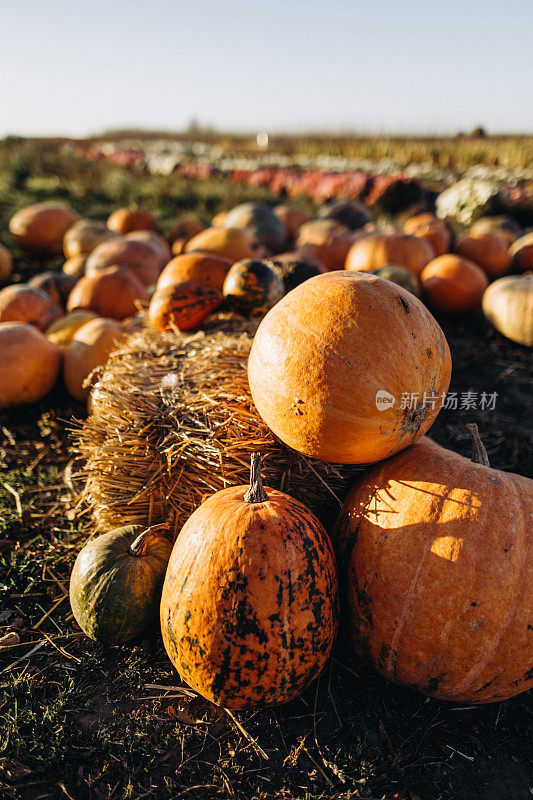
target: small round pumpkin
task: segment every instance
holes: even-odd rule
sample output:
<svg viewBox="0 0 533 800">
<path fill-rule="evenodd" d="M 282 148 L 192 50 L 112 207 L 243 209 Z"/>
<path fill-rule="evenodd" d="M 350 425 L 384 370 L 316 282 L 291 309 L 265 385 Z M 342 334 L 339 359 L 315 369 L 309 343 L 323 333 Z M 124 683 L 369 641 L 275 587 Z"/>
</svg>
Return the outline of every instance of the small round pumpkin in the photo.
<svg viewBox="0 0 533 800">
<path fill-rule="evenodd" d="M 281 252 L 285 244 L 287 236 L 285 227 L 279 218 L 267 204 L 248 202 L 239 205 L 227 212 L 223 225 L 224 228 L 234 228 L 246 230 L 250 233 L 252 240 L 256 241 L 273 253 Z"/>
<path fill-rule="evenodd" d="M 364 464 L 382 459 L 407 446 L 429 429 L 439 410 L 450 380 L 451 364 L 449 349 L 444 334 L 431 314 L 417 298 L 399 286 L 367 273 L 340 271 L 314 277 L 289 292 L 263 319 L 254 338 L 248 364 L 248 376 L 252 396 L 259 413 L 274 434 L 286 444 L 307 456 L 337 463 Z M 416 409 L 402 407 L 402 394 L 416 392 L 421 401 Z"/>
<path fill-rule="evenodd" d="M 533 271 L 533 231 L 521 237 L 514 242 L 509 249 L 509 253 L 512 259 L 511 263 L 513 271 L 524 272 Z"/>
<path fill-rule="evenodd" d="M 80 309 L 68 313 L 57 320 L 46 330 L 45 334 L 48 340 L 52 342 L 65 351 L 76 333 L 85 323 L 93 319 L 97 316 L 93 311 L 86 309 Z"/>
<path fill-rule="evenodd" d="M 141 306 L 148 306 L 149 297 L 145 287 L 128 266 L 112 266 L 89 275 L 85 276 L 78 281 L 70 293 L 67 303 L 67 311 L 73 311 L 77 309 L 90 309 L 100 316 L 121 320 L 135 314 Z"/>
<path fill-rule="evenodd" d="M 156 620 L 165 573 L 172 548 L 167 525 L 152 526 L 143 531 L 139 526 L 129 525 L 91 539 L 83 548 L 77 556 L 70 580 L 70 601 L 73 614 L 80 627 L 88 637 L 105 645 L 118 645 L 130 640 L 142 633 Z"/>
<path fill-rule="evenodd" d="M 129 241 L 137 241 L 145 243 L 154 248 L 163 260 L 163 263 L 167 263 L 171 259 L 172 255 L 170 248 L 166 240 L 159 234 L 154 231 L 141 230 L 137 230 L 126 234 L 125 239 Z"/>
<path fill-rule="evenodd" d="M 434 252 L 432 247 L 425 239 L 407 234 L 391 234 L 373 233 L 356 240 L 347 255 L 345 265 L 346 270 L 367 271 L 373 271 L 387 265 L 392 264 L 405 267 L 411 271 L 415 277 L 418 277 L 424 268 L 434 257 Z"/>
<path fill-rule="evenodd" d="M 16 244 L 24 251 L 36 255 L 54 255 L 62 252 L 63 238 L 70 226 L 78 220 L 77 214 L 68 208 L 57 206 L 51 203 L 41 203 L 23 208 L 12 217 L 9 223 L 9 229 Z"/>
<path fill-rule="evenodd" d="M 175 283 L 190 282 L 198 286 L 222 292 L 224 281 L 233 262 L 229 259 L 202 253 L 191 253 L 177 256 L 169 261 L 163 270 L 157 282 L 157 290 L 162 289 Z"/>
<path fill-rule="evenodd" d="M 376 270 L 373 273 L 384 279 L 396 284 L 402 287 L 417 297 L 420 297 L 421 292 L 419 283 L 411 271 L 404 267 L 393 265 L 389 265 Z"/>
<path fill-rule="evenodd" d="M 136 209 L 120 208 L 111 213 L 107 220 L 107 227 L 111 230 L 121 235 L 136 231 L 153 231 L 158 233 L 160 229 L 159 224 L 154 214 L 148 210 Z"/>
<path fill-rule="evenodd" d="M 87 378 L 95 369 L 105 364 L 110 353 L 120 342 L 123 336 L 123 330 L 119 322 L 113 319 L 98 317 L 87 322 L 77 330 L 66 350 L 64 361 L 64 381 L 69 392 L 76 400 L 86 400 L 91 387 L 84 385 Z"/>
<path fill-rule="evenodd" d="M 208 228 L 191 238 L 185 246 L 185 253 L 199 252 L 219 256 L 235 262 L 245 258 L 253 258 L 254 250 L 253 243 L 249 234 L 245 230 L 224 227 L 220 228 Z"/>
<path fill-rule="evenodd" d="M 223 285 L 223 295 L 232 309 L 241 314 L 246 316 L 253 313 L 260 314 L 265 313 L 279 301 L 285 292 L 283 280 L 275 269 L 266 262 L 248 259 L 244 259 L 236 263 L 230 268 Z"/>
<path fill-rule="evenodd" d="M 128 266 L 145 286 L 150 286 L 156 283 L 166 259 L 146 242 L 130 240 L 118 235 L 115 239 L 102 243 L 88 256 L 86 264 L 86 275 L 94 274 L 108 267 L 119 265 Z"/>
<path fill-rule="evenodd" d="M 447 254 L 439 257 L 431 261 L 425 268 L 420 276 L 420 284 L 423 292 L 434 309 L 439 312 L 447 314 L 459 314 L 472 312 L 480 310 L 483 294 L 488 284 L 488 279 L 484 271 L 479 266 L 469 259 L 457 255 Z"/>
<path fill-rule="evenodd" d="M 317 258 L 327 271 L 331 271 L 343 268 L 348 253 L 353 244 L 353 232 L 344 226 L 331 219 L 315 219 L 303 224 L 300 228 L 296 242 L 296 250 L 302 260 Z"/>
<path fill-rule="evenodd" d="M 76 279 L 82 278 L 85 274 L 86 262 L 88 256 L 81 254 L 76 256 L 73 256 L 65 261 L 62 267 L 62 271 L 66 274 Z"/>
<path fill-rule="evenodd" d="M 63 310 L 46 292 L 39 288 L 30 286 L 26 284 L 14 284 L 4 288 L 0 292 L 0 322 L 18 321 L 34 325 L 42 331 L 46 330 L 54 321 L 63 315 Z"/>
<path fill-rule="evenodd" d="M 469 259 L 480 266 L 490 277 L 498 277 L 502 275 L 508 270 L 511 260 L 505 240 L 499 234 L 472 232 L 459 239 L 455 246 L 456 254 Z"/>
<path fill-rule="evenodd" d="M 66 258 L 69 259 L 79 256 L 86 256 L 92 252 L 98 245 L 105 241 L 116 238 L 117 234 L 108 228 L 104 222 L 90 219 L 80 219 L 68 228 L 63 239 L 63 251 Z"/>
<path fill-rule="evenodd" d="M 319 673 L 328 658 L 337 630 L 338 609 L 336 565 L 329 539 L 319 521 L 304 505 L 282 492 L 261 486 L 260 459 L 257 454 L 252 459 L 251 485 L 232 487 L 213 494 L 193 513 L 180 532 L 170 558 L 162 594 L 160 616 L 164 646 L 180 677 L 208 700 L 226 708 L 252 708 L 285 703 L 297 696 Z"/>
<path fill-rule="evenodd" d="M 301 207 L 291 204 L 279 204 L 272 209 L 274 213 L 284 226 L 287 234 L 286 238 L 288 243 L 292 243 L 297 237 L 299 229 L 302 225 L 310 220 L 309 216 Z"/>
<path fill-rule="evenodd" d="M 508 699 L 531 686 L 533 655 L 533 628 L 528 617 L 533 606 L 533 582 L 530 578 L 533 552 L 533 480 L 492 469 L 473 425 L 474 457 L 472 461 L 442 447 L 427 438 L 364 473 L 348 495 L 333 535 L 341 570 L 340 581 L 347 632 L 357 652 L 388 679 L 430 695 L 455 702 L 484 703 Z"/>
<path fill-rule="evenodd" d="M 444 221 L 439 219 L 428 213 L 417 215 L 406 220 L 403 227 L 404 233 L 416 236 L 423 239 L 429 243 L 436 257 L 449 252 L 452 241 L 452 231 Z"/>
<path fill-rule="evenodd" d="M 149 322 L 152 327 L 161 331 L 171 330 L 175 327 L 182 331 L 187 331 L 197 329 L 221 303 L 221 296 L 216 290 L 195 285 L 190 282 L 182 282 L 169 285 L 164 288 L 156 290 L 150 302 L 149 311 Z"/>
<path fill-rule="evenodd" d="M 470 229 L 470 233 L 491 233 L 499 235 L 506 243 L 509 248 L 517 239 L 520 235 L 520 225 L 511 217 L 502 215 L 491 217 L 482 217 L 475 222 Z"/>
<path fill-rule="evenodd" d="M 520 344 L 531 347 L 533 346 L 533 273 L 528 273 L 523 275 L 509 276 L 496 280 L 485 291 L 482 301 L 482 309 L 485 316 L 497 330 L 509 339 Z"/>
<path fill-rule="evenodd" d="M 28 281 L 28 286 L 39 288 L 52 298 L 55 303 L 64 308 L 68 297 L 70 293 L 76 284 L 76 279 L 62 272 L 57 272 L 49 271 L 36 275 Z"/>
<path fill-rule="evenodd" d="M 11 255 L 7 249 L 0 243 L 0 282 L 6 281 L 10 276 L 12 272 L 13 264 Z"/>
<path fill-rule="evenodd" d="M 36 402 L 49 393 L 57 379 L 61 364 L 61 350 L 35 327 L 26 323 L 10 322 L 0 322 L 0 409 L 9 406 Z"/>
</svg>

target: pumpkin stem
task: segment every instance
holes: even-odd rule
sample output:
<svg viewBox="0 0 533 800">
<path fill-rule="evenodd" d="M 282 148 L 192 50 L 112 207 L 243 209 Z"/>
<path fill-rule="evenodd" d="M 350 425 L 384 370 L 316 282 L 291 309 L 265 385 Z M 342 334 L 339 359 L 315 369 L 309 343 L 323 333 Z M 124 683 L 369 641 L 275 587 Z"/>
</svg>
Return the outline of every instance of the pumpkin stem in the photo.
<svg viewBox="0 0 533 800">
<path fill-rule="evenodd" d="M 155 534 L 157 535 L 164 530 L 169 530 L 169 523 L 166 522 L 150 526 L 141 532 L 134 540 L 130 546 L 129 551 L 130 555 L 137 557 L 143 557 L 146 553 L 146 547 L 150 536 Z"/>
<path fill-rule="evenodd" d="M 268 501 L 268 497 L 262 485 L 261 466 L 261 457 L 259 453 L 253 453 L 251 457 L 250 482 L 249 488 L 244 497 L 244 501 L 250 503 L 260 503 Z"/>
<path fill-rule="evenodd" d="M 481 464 L 490 467 L 490 464 L 486 450 L 480 437 L 477 424 L 473 423 L 467 423 L 465 427 L 471 439 L 473 451 L 471 460 L 475 463 Z"/>
</svg>

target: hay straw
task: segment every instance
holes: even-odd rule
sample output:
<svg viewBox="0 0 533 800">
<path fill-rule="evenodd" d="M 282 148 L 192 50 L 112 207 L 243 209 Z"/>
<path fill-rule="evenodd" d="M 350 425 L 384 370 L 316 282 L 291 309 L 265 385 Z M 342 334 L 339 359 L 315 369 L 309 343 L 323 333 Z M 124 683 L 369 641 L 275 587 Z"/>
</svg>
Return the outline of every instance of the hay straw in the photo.
<svg viewBox="0 0 533 800">
<path fill-rule="evenodd" d="M 193 335 L 159 333 L 148 328 L 132 334 L 121 348 L 112 354 L 95 392 L 93 413 L 76 432 L 76 448 L 86 463 L 82 474 L 86 481 L 83 498 L 90 507 L 97 530 L 108 530 L 124 524 L 153 524 L 167 519 L 175 512 L 175 531 L 179 529 L 205 496 L 227 487 L 248 483 L 251 452 L 261 452 L 264 484 L 279 489 L 306 503 L 327 525 L 338 512 L 339 503 L 361 468 L 335 465 L 306 458 L 277 441 L 257 413 L 249 391 L 246 368 L 248 356 L 257 321 L 239 322 L 218 319 L 215 327 Z"/>
</svg>

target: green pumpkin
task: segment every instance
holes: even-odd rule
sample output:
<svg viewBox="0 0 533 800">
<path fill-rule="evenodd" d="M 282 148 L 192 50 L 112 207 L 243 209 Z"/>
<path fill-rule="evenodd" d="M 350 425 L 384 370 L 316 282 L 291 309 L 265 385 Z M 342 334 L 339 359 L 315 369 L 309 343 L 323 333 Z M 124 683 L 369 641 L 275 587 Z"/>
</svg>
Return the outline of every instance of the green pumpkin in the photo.
<svg viewBox="0 0 533 800">
<path fill-rule="evenodd" d="M 266 262 L 250 259 L 245 259 L 235 263 L 228 272 L 223 285 L 223 296 L 233 310 L 244 316 L 252 314 L 264 314 L 283 297 L 285 290 L 283 280 L 273 267 Z"/>
<path fill-rule="evenodd" d="M 132 525 L 119 528 L 90 540 L 78 554 L 70 579 L 70 603 L 76 621 L 87 636 L 105 645 L 121 644 L 142 633 L 157 616 L 166 569 L 173 545 L 166 533 L 168 525 L 157 525 L 144 530 L 139 526 Z"/>
</svg>

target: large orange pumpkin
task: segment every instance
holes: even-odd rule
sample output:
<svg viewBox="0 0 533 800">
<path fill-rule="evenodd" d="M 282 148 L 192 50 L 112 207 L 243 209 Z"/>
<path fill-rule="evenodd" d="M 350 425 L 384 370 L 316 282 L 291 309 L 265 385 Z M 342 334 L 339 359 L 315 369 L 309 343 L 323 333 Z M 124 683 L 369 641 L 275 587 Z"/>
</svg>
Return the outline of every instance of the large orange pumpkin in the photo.
<svg viewBox="0 0 533 800">
<path fill-rule="evenodd" d="M 229 259 L 233 262 L 246 258 L 254 258 L 254 247 L 250 235 L 244 230 L 232 228 L 214 228 L 208 228 L 191 238 L 185 246 L 185 253 L 200 252 L 218 256 Z"/>
<path fill-rule="evenodd" d="M 22 322 L 31 324 L 44 331 L 57 319 L 63 315 L 63 309 L 46 292 L 39 288 L 30 286 L 26 284 L 14 284 L 4 288 L 0 292 L 0 322 Z"/>
<path fill-rule="evenodd" d="M 422 290 L 432 306 L 436 311 L 448 314 L 468 313 L 479 310 L 484 292 L 488 284 L 488 279 L 484 271 L 476 264 L 468 259 L 455 255 L 450 254 L 441 256 L 431 261 L 424 269 L 419 278 Z"/>
<path fill-rule="evenodd" d="M 111 230 L 119 234 L 124 234 L 135 231 L 150 231 L 159 232 L 160 228 L 157 220 L 153 213 L 147 210 L 137 209 L 120 208 L 111 213 L 107 221 L 107 227 Z"/>
<path fill-rule="evenodd" d="M 519 272 L 533 271 L 533 231 L 521 237 L 514 242 L 509 249 L 509 253 L 512 259 L 512 269 Z"/>
<path fill-rule="evenodd" d="M 533 608 L 533 480 L 490 468 L 476 431 L 472 429 L 475 445 L 473 461 L 443 448 L 427 438 L 365 473 L 350 492 L 337 524 L 336 536 L 347 631 L 357 651 L 391 680 L 439 698 L 468 703 L 482 703 L 506 699 L 530 687 L 533 676 L 533 621 L 529 616 Z"/>
<path fill-rule="evenodd" d="M 76 213 L 69 209 L 48 203 L 43 203 L 26 207 L 15 214 L 9 222 L 9 229 L 15 242 L 22 250 L 37 255 L 52 255 L 62 253 L 63 237 L 71 225 L 77 221 L 78 217 Z"/>
<path fill-rule="evenodd" d="M 251 485 L 227 488 L 213 495 L 194 512 L 180 532 L 170 558 L 161 599 L 161 626 L 165 648 L 182 679 L 210 701 L 227 708 L 247 708 L 284 703 L 294 698 L 319 674 L 327 659 L 336 634 L 338 609 L 336 565 L 329 540 L 319 521 L 303 504 L 279 491 L 261 486 L 260 459 L 257 453 L 253 461 Z"/>
<path fill-rule="evenodd" d="M 434 258 L 434 251 L 430 244 L 424 239 L 413 235 L 401 234 L 392 234 L 372 233 L 356 240 L 347 255 L 344 267 L 349 270 L 364 271 L 372 271 L 391 264 L 407 267 L 417 278 L 428 262 Z"/>
<path fill-rule="evenodd" d="M 428 430 L 439 410 L 450 380 L 451 360 L 447 342 L 438 324 L 421 302 L 406 290 L 377 276 L 359 272 L 339 271 L 314 277 L 289 292 L 264 318 L 253 341 L 248 370 L 251 393 L 260 415 L 276 436 L 291 447 L 306 455 L 332 462 L 362 464 L 380 460 L 406 447 Z M 415 393 L 419 403 L 415 408 L 402 404 L 402 395 Z"/>
<path fill-rule="evenodd" d="M 140 307 L 146 307 L 149 301 L 149 297 L 145 287 L 128 266 L 113 266 L 85 276 L 79 280 L 69 295 L 67 303 L 67 311 L 73 311 L 77 309 L 90 309 L 100 316 L 121 320 L 137 313 Z"/>
<path fill-rule="evenodd" d="M 149 321 L 152 327 L 161 331 L 171 330 L 175 327 L 182 331 L 197 329 L 220 304 L 221 296 L 216 290 L 194 285 L 191 281 L 172 284 L 156 291 L 151 300 L 149 308 Z"/>
<path fill-rule="evenodd" d="M 505 240 L 496 233 L 480 233 L 472 230 L 469 234 L 459 239 L 455 246 L 455 252 L 459 255 L 472 261 L 477 264 L 491 277 L 498 277 L 502 275 L 508 270 L 511 260 Z"/>
<path fill-rule="evenodd" d="M 170 261 L 163 270 L 157 282 L 157 289 L 159 290 L 176 283 L 191 282 L 198 286 L 215 290 L 221 293 L 227 273 L 233 264 L 233 260 L 202 253 L 191 253 L 177 256 Z"/>
<path fill-rule="evenodd" d="M 15 322 L 0 322 L 0 409 L 8 406 L 34 402 L 45 396 L 53 387 L 57 379 L 61 363 L 61 349 L 49 340 L 33 325 Z"/>
<path fill-rule="evenodd" d="M 126 239 L 125 237 L 118 236 L 114 239 L 103 243 L 96 247 L 87 258 L 85 271 L 88 276 L 108 267 L 119 265 L 128 266 L 146 287 L 155 284 L 164 265 L 166 260 L 154 247 L 145 242 Z"/>
</svg>

